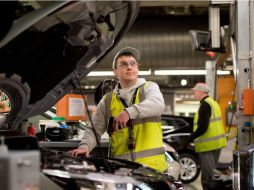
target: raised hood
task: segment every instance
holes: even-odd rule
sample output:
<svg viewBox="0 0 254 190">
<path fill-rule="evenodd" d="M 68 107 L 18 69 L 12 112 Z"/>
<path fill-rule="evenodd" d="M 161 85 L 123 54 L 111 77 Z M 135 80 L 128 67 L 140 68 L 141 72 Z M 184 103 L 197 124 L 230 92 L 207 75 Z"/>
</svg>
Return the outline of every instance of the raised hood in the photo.
<svg viewBox="0 0 254 190">
<path fill-rule="evenodd" d="M 45 1 L 41 2 L 35 1 L 22 1 L 18 2 L 12 1 L 1 2 L 1 11 L 6 13 L 0 20 L 1 29 L 0 38 L 0 57 L 1 61 L 0 74 L 0 90 L 10 98 L 11 110 L 7 116 L 5 123 L 10 128 L 17 129 L 22 120 L 39 114 L 46 111 L 68 92 L 76 87 L 79 81 L 87 75 L 98 63 L 119 41 L 124 34 L 130 27 L 134 21 L 138 13 L 139 9 L 137 2 L 131 1 L 94 1 Z"/>
</svg>

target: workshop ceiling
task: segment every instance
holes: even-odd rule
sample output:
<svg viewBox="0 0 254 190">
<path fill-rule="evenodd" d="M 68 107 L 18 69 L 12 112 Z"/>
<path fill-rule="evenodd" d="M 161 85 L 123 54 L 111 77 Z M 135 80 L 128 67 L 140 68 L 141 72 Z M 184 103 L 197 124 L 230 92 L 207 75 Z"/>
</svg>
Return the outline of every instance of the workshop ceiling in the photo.
<svg viewBox="0 0 254 190">
<path fill-rule="evenodd" d="M 206 52 L 201 52 L 193 51 L 189 35 L 189 30 L 204 30 L 208 31 L 209 20 L 208 17 L 208 8 L 211 1 L 140 1 L 141 8 L 138 17 L 129 31 L 116 46 L 112 52 L 102 59 L 94 71 L 112 71 L 112 60 L 117 51 L 122 48 L 128 46 L 134 47 L 140 50 L 141 54 L 141 65 L 140 70 L 151 71 L 151 75 L 143 76 L 148 80 L 156 81 L 161 87 L 164 87 L 169 91 L 169 89 L 192 87 L 196 82 L 205 81 L 205 75 L 199 75 L 192 76 L 184 75 L 178 76 L 160 75 L 154 75 L 154 70 L 163 69 L 171 70 L 180 69 L 205 70 L 205 61 L 213 59 L 206 55 Z M 81 81 L 84 86 L 92 86 L 92 89 L 105 79 L 113 78 L 113 76 L 103 77 L 87 77 Z M 228 24 L 228 7 L 222 7 L 220 12 L 221 14 L 221 26 Z M 183 79 L 187 81 L 187 86 L 180 86 Z"/>
</svg>

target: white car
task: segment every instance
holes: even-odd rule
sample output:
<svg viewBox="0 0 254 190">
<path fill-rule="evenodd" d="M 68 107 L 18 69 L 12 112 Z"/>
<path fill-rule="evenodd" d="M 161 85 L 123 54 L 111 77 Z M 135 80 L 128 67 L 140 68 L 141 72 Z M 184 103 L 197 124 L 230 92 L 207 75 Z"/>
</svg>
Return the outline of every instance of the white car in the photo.
<svg viewBox="0 0 254 190">
<path fill-rule="evenodd" d="M 168 174 L 172 176 L 176 179 L 179 179 L 181 168 L 179 161 L 179 157 L 177 152 L 176 152 L 174 148 L 173 148 L 169 145 L 165 143 L 164 142 L 164 147 L 166 151 L 167 152 L 165 152 L 168 164 L 168 168 L 166 172 Z"/>
</svg>

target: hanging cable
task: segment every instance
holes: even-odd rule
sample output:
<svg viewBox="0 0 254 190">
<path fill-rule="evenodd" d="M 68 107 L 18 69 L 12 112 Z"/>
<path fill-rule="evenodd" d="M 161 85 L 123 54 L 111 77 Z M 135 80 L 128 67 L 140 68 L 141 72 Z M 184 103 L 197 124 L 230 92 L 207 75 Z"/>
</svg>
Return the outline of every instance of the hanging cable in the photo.
<svg viewBox="0 0 254 190">
<path fill-rule="evenodd" d="M 82 88 L 81 89 L 81 84 L 76 72 L 74 72 L 75 77 L 77 81 L 79 89 L 80 89 L 81 94 L 84 101 L 85 107 L 86 108 L 88 117 L 91 124 L 91 127 L 95 137 L 97 145 L 99 148 L 99 153 L 102 158 L 106 158 L 105 157 L 101 149 L 101 144 L 98 138 L 95 128 L 93 124 L 91 115 L 88 109 L 88 105 L 84 94 L 85 94 Z"/>
<path fill-rule="evenodd" d="M 81 86 L 81 84 L 76 72 L 74 70 L 74 74 L 77 81 L 76 81 L 77 83 L 79 88 L 82 95 L 83 101 L 84 99 L 85 109 L 86 107 L 88 117 L 91 124 L 91 127 L 96 140 L 97 146 L 99 147 L 98 150 L 99 148 L 99 153 L 103 161 L 104 161 L 105 167 L 108 171 L 110 173 L 112 173 L 111 167 L 109 165 L 107 161 L 105 161 L 105 156 L 102 150 L 101 144 L 99 140 L 94 126 L 92 120 L 91 114 L 89 113 L 87 101 L 86 101 L 85 97 L 84 93 L 85 94 Z"/>
</svg>

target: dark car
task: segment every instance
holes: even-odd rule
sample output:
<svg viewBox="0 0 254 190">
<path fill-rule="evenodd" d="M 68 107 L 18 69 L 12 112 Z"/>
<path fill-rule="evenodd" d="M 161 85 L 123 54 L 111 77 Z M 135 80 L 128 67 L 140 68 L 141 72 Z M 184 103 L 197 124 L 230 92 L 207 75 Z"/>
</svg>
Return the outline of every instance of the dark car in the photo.
<svg viewBox="0 0 254 190">
<path fill-rule="evenodd" d="M 161 118 L 162 118 L 162 122 L 163 136 L 164 142 L 169 144 L 170 145 L 178 152 L 179 156 L 179 160 L 181 167 L 180 179 L 185 183 L 189 183 L 194 181 L 198 178 L 200 171 L 200 166 L 197 153 L 195 152 L 193 143 L 191 143 L 186 147 L 182 147 L 182 142 L 188 138 L 191 134 L 193 129 L 193 119 L 192 117 L 188 117 L 169 115 L 164 114 Z"/>
<path fill-rule="evenodd" d="M 19 132 L 24 120 L 48 110 L 67 93 L 74 89 L 80 89 L 80 82 L 100 61 L 103 57 L 111 51 L 134 22 L 139 10 L 139 4 L 134 1 L 69 1 L 5 1 L 1 2 L 0 10 L 2 14 L 0 21 L 1 28 L 0 41 L 0 58 L 1 62 L 0 73 L 0 91 L 8 101 L 8 109 L 0 114 L 0 136 L 6 136 L 6 143 L 12 151 L 4 157 L 0 157 L 1 167 L 0 173 L 2 177 L 0 185 L 4 189 L 8 189 L 9 185 L 18 185 L 20 189 L 34 188 L 38 189 L 38 184 L 34 184 L 30 177 L 44 176 L 41 189 L 76 189 L 164 189 L 184 189 L 181 182 L 168 175 L 160 173 L 150 168 L 133 162 L 103 157 L 102 153 L 100 158 L 82 158 L 72 157 L 64 151 L 57 151 L 39 146 L 35 137 L 28 137 L 24 138 L 7 131 L 12 130 Z M 37 174 L 32 167 L 39 169 L 39 164 L 34 165 L 28 158 L 8 168 L 8 159 L 12 158 L 16 152 L 26 156 L 27 150 L 36 150 L 32 157 L 39 157 L 38 147 L 41 154 L 41 175 Z M 14 176 L 20 171 L 20 175 L 16 179 L 12 176 L 8 178 L 9 168 Z M 32 172 L 25 172 L 21 169 L 31 168 Z M 24 183 L 21 178 L 28 181 Z M 22 176 L 22 171 L 27 174 Z M 17 149 L 25 151 L 14 151 Z"/>
</svg>

